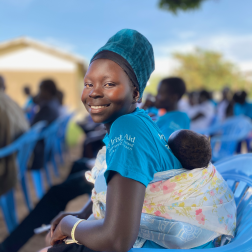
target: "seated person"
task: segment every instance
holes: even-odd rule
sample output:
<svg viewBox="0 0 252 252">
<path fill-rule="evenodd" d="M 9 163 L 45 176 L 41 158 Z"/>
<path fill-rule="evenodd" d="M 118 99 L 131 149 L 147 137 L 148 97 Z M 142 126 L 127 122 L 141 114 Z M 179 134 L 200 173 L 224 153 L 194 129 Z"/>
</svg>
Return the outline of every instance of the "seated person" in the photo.
<svg viewBox="0 0 252 252">
<path fill-rule="evenodd" d="M 225 230 L 226 218 L 222 223 L 218 223 L 219 211 L 224 211 L 223 204 L 219 204 L 213 213 L 213 199 L 205 200 L 207 193 L 206 189 L 218 187 L 214 178 L 218 178 L 218 185 L 222 186 L 224 180 L 217 177 L 215 169 L 212 165 L 209 169 L 197 169 L 187 172 L 169 149 L 160 129 L 143 110 L 136 108 L 137 103 L 141 98 L 147 82 L 154 69 L 154 59 L 152 46 L 144 36 L 133 30 L 125 29 L 120 31 L 111 38 L 106 45 L 99 49 L 92 59 L 84 79 L 84 88 L 82 96 L 82 101 L 95 122 L 104 124 L 108 132 L 104 140 L 106 145 L 98 155 L 96 164 L 90 175 L 95 182 L 95 187 L 92 194 L 94 220 L 85 220 L 69 215 L 55 221 L 51 228 L 50 242 L 53 247 L 41 250 L 50 252 L 83 251 L 128 251 L 131 247 L 141 248 L 195 248 L 206 244 L 221 234 L 233 234 L 233 222 L 228 223 L 227 230 Z M 221 188 L 215 197 L 217 201 L 223 195 L 223 202 L 227 208 L 233 210 L 230 204 L 234 204 L 234 198 L 225 198 Z M 72 238 L 72 244 L 61 242 L 67 238 Z M 183 197 L 179 188 L 174 190 L 177 186 L 181 188 L 185 184 Z M 193 234 L 189 239 L 183 239 L 182 234 L 188 235 Z M 156 183 L 164 185 L 160 189 Z M 178 181 L 172 183 L 172 179 Z M 185 181 L 186 176 L 189 180 Z M 171 196 L 172 200 L 168 200 Z"/>
<path fill-rule="evenodd" d="M 158 110 L 155 106 L 155 100 L 156 100 L 154 96 L 151 94 L 147 94 L 144 104 L 141 105 L 141 108 L 144 109 L 153 120 L 156 120 L 156 118 L 158 114 Z"/>
<path fill-rule="evenodd" d="M 31 125 L 33 125 L 40 121 L 46 121 L 48 125 L 49 124 L 53 122 L 55 120 L 60 116 L 60 108 L 61 106 L 59 101 L 57 97 L 57 89 L 56 85 L 54 81 L 50 79 L 45 79 L 47 80 L 42 80 L 39 87 L 39 91 L 38 95 L 34 98 L 34 100 L 39 106 L 39 111 L 35 115 L 31 123 Z M 41 140 L 37 142 L 37 143 L 34 150 L 34 156 L 33 161 L 31 167 L 32 170 L 35 170 L 43 168 L 44 156 L 44 142 L 45 141 Z"/>
<path fill-rule="evenodd" d="M 217 117 L 218 122 L 222 122 L 226 120 L 228 116 L 228 108 L 232 98 L 232 93 L 229 87 L 224 87 L 222 91 L 222 100 L 218 103 L 216 111 Z"/>
<path fill-rule="evenodd" d="M 10 144 L 29 129 L 29 125 L 22 110 L 17 103 L 12 100 L 5 92 L 6 87 L 4 78 L 0 75 L 0 149 Z M 17 181 L 16 155 L 13 154 L 0 159 L 0 196 L 6 193 L 10 190 L 13 189 Z"/>
<path fill-rule="evenodd" d="M 161 222 L 160 216 L 167 220 L 171 219 L 171 226 L 176 222 L 176 226 L 182 225 L 185 229 L 190 228 L 190 231 L 198 226 L 203 225 L 201 231 L 205 240 L 207 235 L 214 238 L 228 233 L 222 231 L 220 225 L 216 228 L 216 232 L 211 231 L 209 223 L 207 224 L 206 216 L 214 219 L 216 214 L 212 214 L 212 210 L 215 200 L 220 202 L 217 212 L 226 211 L 223 207 L 225 202 L 222 198 L 227 192 L 231 200 L 226 202 L 230 206 L 226 224 L 229 221 L 235 223 L 235 212 L 236 206 L 232 202 L 233 200 L 232 193 L 228 188 L 227 184 L 211 163 L 211 148 L 210 143 L 206 136 L 194 132 L 189 130 L 180 130 L 173 133 L 168 140 L 169 148 L 180 162 L 184 168 L 177 170 L 175 175 L 167 176 L 168 180 L 162 174 L 162 179 L 149 184 L 146 190 L 146 194 L 143 207 L 138 242 L 144 242 L 144 248 L 149 242 L 144 239 L 144 235 L 148 227 L 148 223 L 151 217 L 155 221 L 153 215 L 158 217 Z M 155 242 L 151 245 L 156 248 L 174 248 L 173 245 L 180 246 L 175 248 L 184 248 L 191 245 L 177 242 L 169 244 L 159 241 L 153 235 Z M 97 159 L 100 164 L 95 163 L 97 167 L 105 167 L 101 169 L 106 169 L 106 152 L 105 148 L 99 152 Z M 180 216 L 184 210 L 195 212 L 196 224 L 191 220 L 192 214 L 189 220 Z M 99 181 L 95 184 L 98 188 L 101 181 L 101 175 L 97 175 L 97 168 L 95 168 L 86 176 L 94 175 L 89 181 L 95 178 Z M 93 213 L 96 219 L 104 218 L 105 214 L 103 211 L 93 206 Z M 162 195 L 152 195 L 152 205 L 149 205 L 150 196 L 149 193 L 158 193 L 162 191 L 169 197 L 161 199 Z M 195 248 L 195 249 L 206 248 L 214 248 L 213 240 Z M 53 225 L 57 225 L 62 218 L 68 214 L 64 213 L 56 217 Z M 176 232 L 166 222 L 167 230 L 171 236 Z M 171 194 L 178 196 L 176 200 L 182 200 L 182 203 L 174 203 Z M 96 197 L 96 190 L 92 197 L 94 202 L 100 198 L 101 192 Z M 218 187 L 221 183 L 224 188 L 221 193 Z M 153 200 L 154 196 L 159 200 L 157 205 Z M 189 209 L 184 208 L 184 204 L 190 204 Z M 172 209 L 179 213 L 177 216 L 172 213 Z M 162 213 L 165 207 L 169 208 L 166 213 Z M 220 192 L 222 196 L 218 196 L 215 192 Z M 156 227 L 152 226 L 151 229 L 155 232 Z M 234 224 L 229 223 L 229 229 Z M 99 201 L 98 205 L 106 202 Z M 223 228 L 228 229 L 228 224 Z M 88 220 L 94 220 L 93 216 Z M 202 190 L 197 190 L 199 186 Z M 219 184 L 216 186 L 217 179 Z M 179 218 L 183 219 L 182 223 Z M 221 221 L 219 224 L 225 223 Z M 192 169 L 196 172 L 191 172 Z M 199 204 L 194 204 L 198 201 Z M 233 230 L 230 233 L 231 235 Z"/>
<path fill-rule="evenodd" d="M 36 115 L 35 115 L 33 120 L 31 124 L 32 125 L 40 121 L 45 121 L 49 124 L 53 122 L 55 120 L 60 116 L 60 108 L 61 106 L 59 101 L 57 97 L 57 89 L 56 85 L 54 81 L 50 79 L 45 79 L 47 80 L 42 80 L 39 87 L 39 92 L 37 98 L 36 96 L 36 101 L 38 104 L 40 108 Z"/>
<path fill-rule="evenodd" d="M 36 113 L 36 105 L 33 100 L 33 95 L 32 97 L 31 91 L 29 86 L 25 86 L 23 89 L 23 94 L 24 92 L 25 96 L 27 96 L 26 102 L 23 108 L 24 111 L 27 119 L 30 123 L 32 121 L 34 116 Z"/>
<path fill-rule="evenodd" d="M 63 103 L 64 97 L 64 93 L 62 91 L 58 90 L 57 89 L 57 93 L 56 96 L 58 100 L 60 105 L 59 109 L 60 113 L 60 116 L 65 116 L 69 114 L 68 111 L 68 107 L 64 105 L 64 101 Z"/>
<path fill-rule="evenodd" d="M 210 142 L 206 136 L 197 133 L 190 130 L 178 130 L 171 134 L 168 140 L 168 144 L 173 153 L 177 158 L 180 162 L 184 168 L 190 170 L 198 168 L 207 168 L 211 160 L 212 155 Z"/>
<path fill-rule="evenodd" d="M 251 103 L 247 101 L 247 92 L 243 91 L 240 91 L 235 93 L 233 98 L 234 104 L 233 111 L 233 115 L 236 116 L 243 115 L 248 117 L 252 119 L 252 105 Z"/>
<path fill-rule="evenodd" d="M 156 108 L 161 109 L 165 109 L 166 113 L 158 118 L 156 122 L 159 128 L 160 128 L 166 139 L 168 139 L 171 134 L 175 131 L 181 129 L 189 129 L 190 125 L 190 120 L 186 113 L 178 111 L 178 103 L 181 98 L 184 94 L 186 90 L 186 86 L 184 82 L 181 78 L 175 77 L 171 77 L 169 78 L 163 79 L 160 83 L 158 87 L 158 93 L 156 97 L 156 101 L 155 104 Z"/>
<path fill-rule="evenodd" d="M 190 117 L 191 121 L 190 129 L 195 131 L 198 130 L 205 129 L 209 127 L 213 121 L 215 113 L 215 108 L 211 100 L 211 96 L 209 92 L 205 90 L 201 90 L 203 91 L 200 91 L 198 100 L 199 104 L 195 105 L 188 115 Z"/>
</svg>

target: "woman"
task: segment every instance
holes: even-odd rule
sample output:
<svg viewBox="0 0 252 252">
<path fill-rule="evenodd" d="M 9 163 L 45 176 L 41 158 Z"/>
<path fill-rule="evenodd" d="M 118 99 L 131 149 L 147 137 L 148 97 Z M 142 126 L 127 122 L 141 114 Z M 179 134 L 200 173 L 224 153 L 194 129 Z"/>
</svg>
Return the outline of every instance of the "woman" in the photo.
<svg viewBox="0 0 252 252">
<path fill-rule="evenodd" d="M 105 139 L 107 168 L 102 176 L 107 186 L 106 191 L 106 212 L 103 219 L 82 221 L 75 216 L 71 215 L 59 218 L 53 223 L 51 231 L 51 243 L 53 247 L 48 249 L 49 252 L 64 251 L 128 251 L 137 240 L 146 187 L 153 178 L 155 173 L 170 170 L 182 168 L 180 163 L 169 149 L 163 135 L 157 126 L 144 111 L 136 108 L 136 103 L 140 100 L 147 82 L 154 69 L 154 58 L 152 46 L 144 36 L 134 30 L 124 29 L 115 34 L 93 57 L 84 79 L 84 88 L 82 96 L 82 101 L 95 123 L 104 123 L 108 133 Z M 148 239 L 143 241 L 140 247 L 151 248 L 163 248 Z M 69 236 L 82 245 L 73 244 L 67 245 L 63 243 L 57 244 Z"/>
</svg>

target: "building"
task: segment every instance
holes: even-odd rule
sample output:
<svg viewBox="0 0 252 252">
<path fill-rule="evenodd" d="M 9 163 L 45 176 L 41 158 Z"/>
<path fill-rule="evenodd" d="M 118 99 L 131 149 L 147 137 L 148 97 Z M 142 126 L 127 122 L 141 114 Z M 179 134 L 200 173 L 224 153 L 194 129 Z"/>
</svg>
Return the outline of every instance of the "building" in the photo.
<svg viewBox="0 0 252 252">
<path fill-rule="evenodd" d="M 79 109 L 84 110 L 80 100 L 81 94 L 83 87 L 83 78 L 87 68 L 87 66 L 82 57 L 76 56 L 31 39 L 23 37 L 15 39 L 6 42 L 0 43 L 0 73 L 5 79 L 7 88 L 6 93 L 21 106 L 24 105 L 26 98 L 23 92 L 23 86 L 30 86 L 32 94 L 36 94 L 38 90 L 38 85 L 42 79 L 49 78 L 53 79 L 56 83 L 59 90 L 63 91 L 64 95 L 64 104 L 72 111 L 78 111 Z"/>
</svg>

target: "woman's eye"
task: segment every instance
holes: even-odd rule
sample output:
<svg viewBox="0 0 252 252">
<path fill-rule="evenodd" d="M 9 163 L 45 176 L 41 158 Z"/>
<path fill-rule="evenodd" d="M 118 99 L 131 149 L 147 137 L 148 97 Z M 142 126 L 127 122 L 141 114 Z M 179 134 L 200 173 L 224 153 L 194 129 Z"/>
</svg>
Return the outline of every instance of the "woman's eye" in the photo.
<svg viewBox="0 0 252 252">
<path fill-rule="evenodd" d="M 106 82 L 105 87 L 109 87 L 116 86 L 112 83 L 107 83 Z"/>
<path fill-rule="evenodd" d="M 88 88 L 93 86 L 91 85 L 93 84 L 88 83 L 84 83 L 86 84 L 84 86 Z"/>
</svg>

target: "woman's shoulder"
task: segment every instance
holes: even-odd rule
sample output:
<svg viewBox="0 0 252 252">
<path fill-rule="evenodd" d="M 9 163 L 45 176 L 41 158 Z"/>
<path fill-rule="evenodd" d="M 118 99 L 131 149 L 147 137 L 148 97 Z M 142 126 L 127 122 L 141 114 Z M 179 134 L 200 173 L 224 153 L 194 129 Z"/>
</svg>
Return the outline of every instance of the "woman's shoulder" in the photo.
<svg viewBox="0 0 252 252">
<path fill-rule="evenodd" d="M 134 128 L 132 129 L 141 128 L 144 130 L 144 129 L 148 120 L 147 115 L 146 117 L 145 113 L 138 109 L 138 110 L 132 113 L 127 114 L 123 115 L 116 119 L 112 125 L 113 130 L 114 129 L 119 127 L 120 128 Z"/>
</svg>

